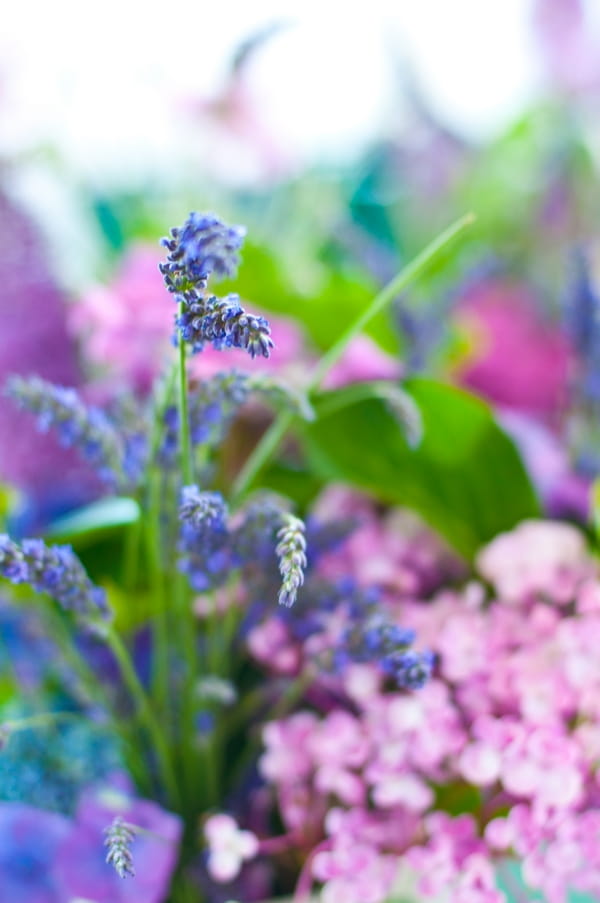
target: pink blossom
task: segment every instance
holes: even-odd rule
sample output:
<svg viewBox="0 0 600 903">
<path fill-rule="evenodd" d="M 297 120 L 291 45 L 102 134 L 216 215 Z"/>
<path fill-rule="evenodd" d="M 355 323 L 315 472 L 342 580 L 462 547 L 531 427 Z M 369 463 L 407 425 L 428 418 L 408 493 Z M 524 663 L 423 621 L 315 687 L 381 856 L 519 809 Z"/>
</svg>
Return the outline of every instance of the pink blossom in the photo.
<svg viewBox="0 0 600 903">
<path fill-rule="evenodd" d="M 70 328 L 84 344 L 87 358 L 115 381 L 123 382 L 141 391 L 148 391 L 155 376 L 159 373 L 170 346 L 170 338 L 174 328 L 175 306 L 165 290 L 158 264 L 162 256 L 159 248 L 135 244 L 126 254 L 110 287 L 92 286 L 72 307 L 69 320 Z"/>
<path fill-rule="evenodd" d="M 464 748 L 459 758 L 458 764 L 460 771 L 467 781 L 477 786 L 486 786 L 493 783 L 499 777 L 501 768 L 501 759 L 500 752 L 492 746 L 480 741 L 469 744 Z"/>
<path fill-rule="evenodd" d="M 296 781 L 309 773 L 312 767 L 312 763 L 306 745 L 318 723 L 317 716 L 307 712 L 300 712 L 284 720 L 268 723 L 263 730 L 263 739 L 266 749 L 260 760 L 260 769 L 264 777 L 275 782 Z"/>
<path fill-rule="evenodd" d="M 294 643 L 288 629 L 279 618 L 267 618 L 266 620 L 252 628 L 247 637 L 247 642 L 249 650 L 256 659 L 269 669 L 281 674 L 293 674 L 298 672 L 300 661 L 300 651 Z"/>
<path fill-rule="evenodd" d="M 536 521 L 530 520 L 524 522 L 512 531 L 498 536 L 478 555 L 477 565 L 481 574 L 494 585 L 499 595 L 508 602 L 515 604 L 526 601 L 537 595 L 546 595 L 559 604 L 566 604 L 574 599 L 578 585 L 596 571 L 588 556 L 583 535 L 574 527 L 565 523 Z"/>
<path fill-rule="evenodd" d="M 359 335 L 348 344 L 343 355 L 324 380 L 324 388 L 333 389 L 356 382 L 371 380 L 398 380 L 402 374 L 400 361 L 385 353 L 369 336 Z"/>
<path fill-rule="evenodd" d="M 540 318 L 536 300 L 526 286 L 499 279 L 488 279 L 471 288 L 461 304 L 459 318 L 472 337 L 474 346 L 472 356 L 461 369 L 460 378 L 464 385 L 481 393 L 494 402 L 545 418 L 554 418 L 565 401 L 570 351 L 561 331 Z M 509 359 L 512 365 L 505 366 Z"/>
</svg>

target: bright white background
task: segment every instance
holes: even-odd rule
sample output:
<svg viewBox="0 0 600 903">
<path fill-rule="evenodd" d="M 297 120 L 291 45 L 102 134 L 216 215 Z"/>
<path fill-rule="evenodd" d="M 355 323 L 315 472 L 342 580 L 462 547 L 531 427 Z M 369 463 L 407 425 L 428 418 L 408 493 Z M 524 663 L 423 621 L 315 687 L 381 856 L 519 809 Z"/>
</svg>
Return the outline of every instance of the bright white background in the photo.
<svg viewBox="0 0 600 903">
<path fill-rule="evenodd" d="M 263 0 L 178 0 L 159 3 L 113 0 L 68 2 L 64 0 L 27 0 L 5 5 L 0 32 L 0 153 L 16 154 L 50 140 L 73 167 L 95 177 L 120 178 L 133 167 L 155 171 L 180 158 L 185 105 L 190 99 L 214 95 L 220 86 L 230 52 L 250 31 L 274 19 L 289 20 L 289 26 L 265 46 L 251 65 L 250 84 L 266 124 L 299 160 L 347 153 L 381 130 L 401 127 L 403 116 L 390 49 L 409 66 L 438 115 L 469 136 L 487 136 L 507 123 L 535 93 L 539 76 L 529 23 L 531 0 L 370 0 L 366 3 Z"/>
</svg>

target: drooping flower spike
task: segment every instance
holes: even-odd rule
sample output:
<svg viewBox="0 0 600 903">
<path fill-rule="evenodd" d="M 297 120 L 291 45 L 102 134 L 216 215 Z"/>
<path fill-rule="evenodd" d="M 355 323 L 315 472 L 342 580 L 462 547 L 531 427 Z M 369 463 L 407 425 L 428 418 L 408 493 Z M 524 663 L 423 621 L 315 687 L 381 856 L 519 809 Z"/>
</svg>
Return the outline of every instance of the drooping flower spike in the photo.
<svg viewBox="0 0 600 903">
<path fill-rule="evenodd" d="M 221 298 L 205 293 L 209 275 L 230 276 L 235 274 L 239 261 L 239 253 L 245 233 L 243 227 L 227 225 L 213 214 L 191 213 L 182 227 L 171 229 L 171 236 L 163 239 L 162 243 L 168 250 L 167 260 L 159 265 L 167 290 L 174 295 L 180 307 L 176 325 L 182 339 L 194 351 L 201 351 L 207 342 L 216 349 L 239 348 L 247 351 L 251 357 L 260 356 L 268 357 L 273 346 L 268 322 L 262 317 L 248 314 L 241 304 L 238 296 L 232 294 Z"/>
</svg>

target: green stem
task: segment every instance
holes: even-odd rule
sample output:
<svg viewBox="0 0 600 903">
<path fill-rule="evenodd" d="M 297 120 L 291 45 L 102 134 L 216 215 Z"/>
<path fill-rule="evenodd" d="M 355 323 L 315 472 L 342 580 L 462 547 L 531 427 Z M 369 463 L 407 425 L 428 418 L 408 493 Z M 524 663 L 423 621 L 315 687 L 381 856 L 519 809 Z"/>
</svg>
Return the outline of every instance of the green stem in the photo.
<svg viewBox="0 0 600 903">
<path fill-rule="evenodd" d="M 184 773 L 187 779 L 188 791 L 194 793 L 197 776 L 197 757 L 194 753 L 194 714 L 195 708 L 194 693 L 197 670 L 196 627 L 195 618 L 191 605 L 191 595 L 186 576 L 177 573 L 175 587 L 178 613 L 179 639 L 186 666 L 182 691 L 182 731 L 184 755 Z M 191 485 L 194 481 L 194 473 L 189 423 L 187 374 L 186 369 L 186 346 L 181 331 L 179 333 L 178 392 L 181 468 L 183 485 Z M 180 316 L 183 311 L 183 303 L 180 303 Z"/>
<path fill-rule="evenodd" d="M 349 342 L 362 332 L 368 323 L 426 270 L 433 261 L 475 221 L 475 216 L 471 212 L 458 220 L 437 237 L 379 292 L 370 304 L 355 320 L 323 356 L 317 365 L 306 388 L 307 394 L 312 393 L 319 388 L 323 380 L 343 354 Z M 233 498 L 236 502 L 243 496 L 257 475 L 274 453 L 294 418 L 293 414 L 285 410 L 274 421 L 255 448 L 240 471 L 233 485 Z"/>
<path fill-rule="evenodd" d="M 160 724 L 157 720 L 152 709 L 145 691 L 139 679 L 127 650 L 118 634 L 112 628 L 108 628 L 104 638 L 115 657 L 125 683 L 138 709 L 139 713 L 154 744 L 156 753 L 166 788 L 176 806 L 180 808 L 181 802 L 179 790 L 170 758 L 169 750 Z"/>
<path fill-rule="evenodd" d="M 161 711 L 168 715 L 168 688 L 169 645 L 167 608 L 165 603 L 164 578 L 161 553 L 162 543 L 160 518 L 161 514 L 161 473 L 157 465 L 157 459 L 164 430 L 164 421 L 165 413 L 173 395 L 178 369 L 177 365 L 170 368 L 157 392 L 153 413 L 153 425 L 146 483 L 148 487 L 148 513 L 145 526 L 146 549 L 149 569 L 152 598 L 153 632 L 153 643 L 154 647 L 152 685 Z"/>
<path fill-rule="evenodd" d="M 192 452 L 190 436 L 187 391 L 186 350 L 186 346 L 180 329 L 178 342 L 179 356 L 178 366 L 179 380 L 178 393 L 181 469 L 184 485 L 191 485 L 193 481 L 193 475 Z M 183 309 L 183 303 L 180 303 L 180 316 Z"/>
<path fill-rule="evenodd" d="M 161 711 L 168 714 L 168 688 L 169 644 L 167 614 L 164 596 L 164 578 L 161 561 L 160 500 L 160 488 L 159 475 L 153 467 L 149 475 L 149 506 L 146 531 L 146 542 L 152 594 L 152 607 L 154 642 L 153 677 L 152 685 Z"/>
</svg>

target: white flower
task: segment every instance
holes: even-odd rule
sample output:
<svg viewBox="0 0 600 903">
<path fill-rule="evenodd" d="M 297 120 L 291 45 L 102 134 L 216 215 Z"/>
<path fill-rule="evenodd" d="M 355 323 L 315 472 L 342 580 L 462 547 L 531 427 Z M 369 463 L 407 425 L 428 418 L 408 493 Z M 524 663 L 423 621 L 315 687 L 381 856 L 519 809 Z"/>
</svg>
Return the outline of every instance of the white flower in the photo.
<svg viewBox="0 0 600 903">
<path fill-rule="evenodd" d="M 237 876 L 244 861 L 252 858 L 258 853 L 259 841 L 251 831 L 240 830 L 235 820 L 230 816 L 223 814 L 219 814 L 209 818 L 205 824 L 204 830 L 209 849 L 207 868 L 211 876 L 215 881 L 225 883 L 231 881 Z"/>
</svg>

